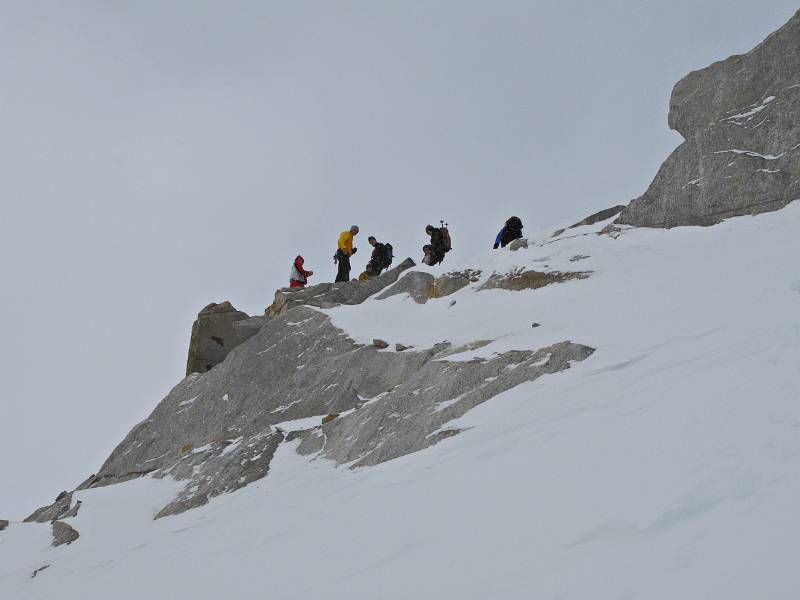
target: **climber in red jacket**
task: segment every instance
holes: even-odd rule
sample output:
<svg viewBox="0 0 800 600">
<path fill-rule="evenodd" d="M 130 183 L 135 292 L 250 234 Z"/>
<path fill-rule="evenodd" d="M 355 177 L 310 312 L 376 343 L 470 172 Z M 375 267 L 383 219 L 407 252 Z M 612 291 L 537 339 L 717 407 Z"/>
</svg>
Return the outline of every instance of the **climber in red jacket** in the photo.
<svg viewBox="0 0 800 600">
<path fill-rule="evenodd" d="M 303 268 L 304 260 L 302 256 L 298 255 L 294 260 L 290 274 L 290 287 L 293 288 L 305 287 L 307 282 L 307 278 L 313 275 L 313 271 L 308 271 Z"/>
</svg>

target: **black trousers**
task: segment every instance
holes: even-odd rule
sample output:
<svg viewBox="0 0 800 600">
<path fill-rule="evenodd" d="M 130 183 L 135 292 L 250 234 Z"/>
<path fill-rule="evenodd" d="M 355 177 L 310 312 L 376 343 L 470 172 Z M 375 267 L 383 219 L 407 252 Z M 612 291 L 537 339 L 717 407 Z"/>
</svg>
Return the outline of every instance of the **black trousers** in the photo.
<svg viewBox="0 0 800 600">
<path fill-rule="evenodd" d="M 339 251 L 338 256 L 338 270 L 335 282 L 345 282 L 349 281 L 350 277 L 350 272 L 351 268 L 350 261 L 350 257 Z"/>
</svg>

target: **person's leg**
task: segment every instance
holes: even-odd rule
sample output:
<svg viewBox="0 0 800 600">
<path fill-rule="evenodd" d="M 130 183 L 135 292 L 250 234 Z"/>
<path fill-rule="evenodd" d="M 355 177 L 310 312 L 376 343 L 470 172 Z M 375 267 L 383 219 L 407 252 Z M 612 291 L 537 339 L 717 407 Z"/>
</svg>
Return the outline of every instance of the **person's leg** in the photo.
<svg viewBox="0 0 800 600">
<path fill-rule="evenodd" d="M 349 276 L 351 267 L 349 257 L 344 255 L 340 255 L 338 265 L 338 271 L 337 276 L 335 282 L 345 282 L 349 281 Z"/>
</svg>

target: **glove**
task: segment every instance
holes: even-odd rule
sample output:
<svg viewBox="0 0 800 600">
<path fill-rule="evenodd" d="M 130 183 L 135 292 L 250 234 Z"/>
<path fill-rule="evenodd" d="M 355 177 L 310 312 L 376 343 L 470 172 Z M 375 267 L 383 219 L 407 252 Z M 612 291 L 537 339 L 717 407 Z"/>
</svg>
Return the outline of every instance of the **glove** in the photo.
<svg viewBox="0 0 800 600">
<path fill-rule="evenodd" d="M 354 247 L 352 250 L 352 254 L 355 254 L 357 252 L 357 248 Z"/>
<path fill-rule="evenodd" d="M 495 243 L 493 246 L 493 249 L 498 249 L 499 245 L 500 244 Z"/>
<path fill-rule="evenodd" d="M 307 276 L 311 276 L 315 273 L 312 271 L 308 271 L 307 274 Z"/>
</svg>

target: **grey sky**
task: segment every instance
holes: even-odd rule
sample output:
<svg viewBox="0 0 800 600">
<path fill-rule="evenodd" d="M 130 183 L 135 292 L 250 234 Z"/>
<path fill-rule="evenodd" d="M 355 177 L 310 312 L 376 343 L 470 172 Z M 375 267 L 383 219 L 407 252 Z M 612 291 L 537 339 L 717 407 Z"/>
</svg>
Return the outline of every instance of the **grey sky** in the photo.
<svg viewBox="0 0 800 600">
<path fill-rule="evenodd" d="M 150 411 L 183 374 L 191 321 L 205 303 L 227 299 L 248 312 L 261 312 L 286 279 L 292 257 L 302 252 L 317 281 L 332 280 L 336 235 L 351 224 L 394 244 L 396 255 L 419 257 L 425 223 L 449 219 L 460 248 L 489 248 L 502 221 L 514 212 L 532 229 L 548 227 L 639 196 L 680 137 L 666 127 L 670 87 L 688 71 L 751 48 L 790 17 L 797 5 L 788 1 L 695 0 L 655 1 L 404 2 L 6 1 L 0 4 L 0 167 L 3 344 L 0 356 L 2 408 L 0 517 L 18 518 L 93 472 L 127 431 Z"/>
</svg>

